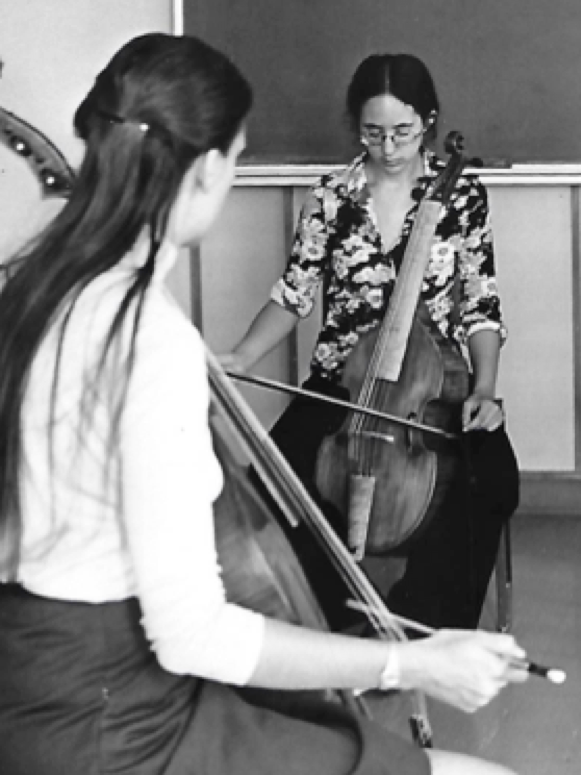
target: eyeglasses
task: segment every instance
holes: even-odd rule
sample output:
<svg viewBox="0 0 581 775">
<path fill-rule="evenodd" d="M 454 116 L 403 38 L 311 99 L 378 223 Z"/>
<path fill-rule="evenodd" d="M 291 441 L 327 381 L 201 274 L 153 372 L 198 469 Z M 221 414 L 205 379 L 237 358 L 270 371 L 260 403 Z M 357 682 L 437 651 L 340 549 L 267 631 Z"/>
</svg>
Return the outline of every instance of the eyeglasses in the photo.
<svg viewBox="0 0 581 775">
<path fill-rule="evenodd" d="M 419 131 L 415 131 L 409 126 L 400 126 L 396 127 L 390 131 L 386 131 L 382 128 L 377 126 L 364 126 L 361 133 L 361 142 L 365 145 L 373 147 L 382 146 L 388 138 L 396 146 L 404 146 L 412 142 L 424 134 L 426 128 L 422 127 Z"/>
</svg>

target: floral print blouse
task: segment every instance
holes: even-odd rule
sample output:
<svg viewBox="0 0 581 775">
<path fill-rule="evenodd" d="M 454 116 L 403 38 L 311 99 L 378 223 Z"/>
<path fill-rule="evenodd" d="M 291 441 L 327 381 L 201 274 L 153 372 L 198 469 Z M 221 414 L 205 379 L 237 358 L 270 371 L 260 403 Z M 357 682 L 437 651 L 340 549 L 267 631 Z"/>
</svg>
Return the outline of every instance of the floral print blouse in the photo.
<svg viewBox="0 0 581 775">
<path fill-rule="evenodd" d="M 282 277 L 273 288 L 271 298 L 286 309 L 303 318 L 312 311 L 320 283 L 324 281 L 325 295 L 324 319 L 311 362 L 311 372 L 334 383 L 340 379 L 347 358 L 361 335 L 379 325 L 383 318 L 421 200 L 430 183 L 446 166 L 432 151 L 424 150 L 424 176 L 418 182 L 417 201 L 407 214 L 399 239 L 388 252 L 384 249 L 365 173 L 366 153 L 359 156 L 343 170 L 325 175 L 309 191 L 301 212 L 288 265 Z M 486 189 L 474 174 L 462 174 L 446 207 L 442 209 L 424 279 L 421 295 L 434 321 L 444 335 L 455 341 L 467 359 L 466 341 L 479 329 L 499 330 L 502 342 L 506 336 L 497 288 L 487 194 Z M 455 274 L 459 277 L 459 292 L 453 293 Z"/>
</svg>

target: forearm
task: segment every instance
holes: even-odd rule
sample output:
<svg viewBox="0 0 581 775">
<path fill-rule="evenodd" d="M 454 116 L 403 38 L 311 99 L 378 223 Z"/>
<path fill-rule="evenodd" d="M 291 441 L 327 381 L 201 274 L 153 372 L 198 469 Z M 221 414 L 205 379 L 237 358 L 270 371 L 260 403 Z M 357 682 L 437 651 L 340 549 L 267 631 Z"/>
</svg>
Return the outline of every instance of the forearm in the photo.
<svg viewBox="0 0 581 775">
<path fill-rule="evenodd" d="M 468 345 L 474 376 L 474 383 L 473 392 L 487 398 L 495 398 L 500 348 L 500 337 L 498 331 L 487 329 L 475 332 L 469 339 Z"/>
<path fill-rule="evenodd" d="M 303 628 L 267 619 L 262 650 L 258 664 L 250 680 L 250 685 L 283 689 L 323 689 L 327 688 L 348 689 L 369 689 L 378 687 L 379 677 L 386 663 L 390 645 L 382 641 L 366 640 Z"/>
<path fill-rule="evenodd" d="M 244 369 L 248 369 L 258 362 L 294 330 L 298 322 L 299 318 L 275 302 L 270 300 L 262 309 L 254 320 L 242 340 L 236 346 L 232 352 L 240 359 L 240 364 Z"/>
<path fill-rule="evenodd" d="M 398 679 L 397 684 L 403 690 L 417 689 L 467 711 L 472 711 L 488 702 L 508 682 L 521 682 L 527 679 L 527 672 L 514 664 L 525 658 L 525 654 L 510 635 L 473 631 L 465 632 L 460 630 L 442 631 L 426 639 L 409 642 L 389 642 L 373 639 L 362 639 L 329 633 L 317 632 L 267 619 L 262 649 L 257 666 L 249 681 L 249 685 L 283 689 L 374 689 L 379 687 L 381 676 L 390 657 L 390 651 L 395 650 Z"/>
</svg>

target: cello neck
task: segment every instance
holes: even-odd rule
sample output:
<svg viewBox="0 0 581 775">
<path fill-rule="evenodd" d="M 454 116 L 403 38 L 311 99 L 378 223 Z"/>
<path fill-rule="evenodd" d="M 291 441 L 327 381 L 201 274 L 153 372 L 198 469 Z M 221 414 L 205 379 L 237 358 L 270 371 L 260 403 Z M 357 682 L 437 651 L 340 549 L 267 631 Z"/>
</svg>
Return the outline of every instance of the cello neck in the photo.
<svg viewBox="0 0 581 775">
<path fill-rule="evenodd" d="M 413 320 L 419 299 L 422 285 L 430 253 L 430 249 L 441 209 L 441 203 L 433 200 L 424 200 L 420 205 L 394 290 L 378 336 L 378 354 L 375 370 L 375 378 L 396 382 L 399 377 Z"/>
<path fill-rule="evenodd" d="M 427 267 L 434 236 L 442 208 L 449 200 L 458 179 L 467 162 L 462 153 L 463 138 L 458 132 L 452 132 L 447 136 L 446 147 L 451 155 L 447 165 L 434 181 L 425 197 L 420 204 L 398 276 L 389 304 L 387 312 L 381 324 L 374 355 L 370 368 L 367 389 L 369 391 L 369 382 L 379 379 L 396 382 L 399 377 L 414 316 L 420 296 L 423 278 Z"/>
</svg>

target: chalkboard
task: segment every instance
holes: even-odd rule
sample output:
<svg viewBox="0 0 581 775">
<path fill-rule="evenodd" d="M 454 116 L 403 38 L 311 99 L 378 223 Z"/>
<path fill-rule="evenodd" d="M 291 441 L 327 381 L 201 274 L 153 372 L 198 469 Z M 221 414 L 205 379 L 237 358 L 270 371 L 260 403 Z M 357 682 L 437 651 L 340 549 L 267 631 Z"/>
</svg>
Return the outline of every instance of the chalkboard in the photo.
<svg viewBox="0 0 581 775">
<path fill-rule="evenodd" d="M 345 116 L 344 99 L 349 80 L 360 61 L 371 53 L 413 53 L 427 64 L 434 78 L 442 108 L 439 131 L 440 139 L 452 128 L 466 136 L 466 151 L 487 161 L 581 163 L 581 0 L 184 0 L 184 30 L 199 36 L 226 52 L 239 66 L 254 86 L 255 104 L 249 123 L 247 163 L 332 163 L 347 160 L 355 147 Z"/>
</svg>

